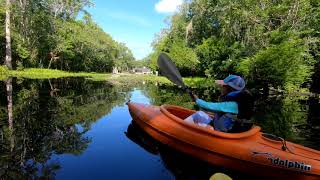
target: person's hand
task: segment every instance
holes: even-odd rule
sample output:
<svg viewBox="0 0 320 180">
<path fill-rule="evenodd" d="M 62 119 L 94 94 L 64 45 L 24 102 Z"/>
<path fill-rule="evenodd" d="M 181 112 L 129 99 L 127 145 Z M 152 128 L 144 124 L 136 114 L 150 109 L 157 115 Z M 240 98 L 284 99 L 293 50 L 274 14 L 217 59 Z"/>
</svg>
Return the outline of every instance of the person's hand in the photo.
<svg viewBox="0 0 320 180">
<path fill-rule="evenodd" d="M 199 98 L 188 88 L 184 89 L 187 91 L 185 92 L 188 92 L 193 101 L 195 101 Z"/>
<path fill-rule="evenodd" d="M 193 93 L 195 92 L 190 91 L 192 95 L 193 100 L 196 101 L 198 99 L 199 99 L 197 95 L 195 94 Z"/>
<path fill-rule="evenodd" d="M 197 95 L 193 93 L 193 96 L 195 100 L 199 99 Z"/>
</svg>

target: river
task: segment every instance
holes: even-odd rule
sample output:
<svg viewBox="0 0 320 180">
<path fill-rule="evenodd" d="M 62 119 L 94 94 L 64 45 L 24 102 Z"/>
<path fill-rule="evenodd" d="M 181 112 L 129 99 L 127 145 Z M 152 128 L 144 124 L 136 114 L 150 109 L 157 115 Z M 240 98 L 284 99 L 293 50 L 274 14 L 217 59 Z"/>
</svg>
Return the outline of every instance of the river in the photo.
<svg viewBox="0 0 320 180">
<path fill-rule="evenodd" d="M 148 82 L 120 84 L 113 84 L 102 81 L 93 81 L 82 78 L 67 78 L 42 80 L 20 79 L 15 78 L 0 82 L 0 143 L 0 179 L 36 179 L 40 178 L 59 179 L 207 179 L 215 172 L 224 171 L 236 179 L 243 176 L 222 167 L 212 167 L 207 164 L 175 151 L 158 143 L 146 135 L 133 123 L 126 104 L 128 100 L 154 105 L 171 104 L 192 108 L 196 108 L 186 93 L 176 87 Z M 306 96 L 270 95 L 265 97 L 260 95 L 256 98 L 255 113 L 253 119 L 257 125 L 261 126 L 264 132 L 275 134 L 291 141 L 316 149 L 320 150 L 320 104 L 318 98 Z M 217 99 L 218 91 L 214 89 L 194 89 L 200 97 L 207 100 Z"/>
</svg>

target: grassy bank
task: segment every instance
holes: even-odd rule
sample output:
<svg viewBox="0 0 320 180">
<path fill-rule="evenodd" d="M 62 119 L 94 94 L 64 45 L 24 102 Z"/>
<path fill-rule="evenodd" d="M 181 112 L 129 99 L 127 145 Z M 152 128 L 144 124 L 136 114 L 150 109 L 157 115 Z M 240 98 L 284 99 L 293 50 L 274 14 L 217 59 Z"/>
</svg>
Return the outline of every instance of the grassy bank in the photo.
<svg viewBox="0 0 320 180">
<path fill-rule="evenodd" d="M 68 72 L 59 70 L 31 68 L 18 71 L 19 70 L 9 70 L 4 66 L 0 66 L 0 80 L 4 80 L 10 77 L 24 78 L 33 79 L 48 79 L 53 78 L 76 77 L 83 77 L 95 81 L 107 81 L 113 84 L 120 85 L 132 85 L 136 83 L 147 82 L 152 82 L 160 84 L 173 85 L 167 78 L 159 76 L 151 75 L 125 74 L 107 74 L 99 73 L 77 72 L 78 73 L 72 72 Z M 206 88 L 210 87 L 215 86 L 214 80 L 212 79 L 200 77 L 188 77 L 183 79 L 186 85 L 192 88 Z M 316 96 L 310 92 L 307 88 L 287 88 L 283 90 L 279 89 L 271 88 L 269 94 L 295 94 L 305 96 Z M 254 88 L 250 90 L 255 90 Z"/>
<path fill-rule="evenodd" d="M 95 73 L 79 72 L 76 73 L 72 72 L 68 72 L 59 70 L 47 69 L 33 68 L 21 70 L 20 71 L 16 70 L 9 70 L 5 67 L 4 66 L 0 66 L 0 81 L 2 78 L 2 80 L 7 78 L 11 76 L 14 77 L 22 78 L 35 79 L 47 79 L 54 78 L 73 77 L 85 77 L 96 80 L 106 80 L 109 76 L 110 78 L 110 74 Z"/>
<path fill-rule="evenodd" d="M 9 70 L 4 66 L 0 66 L 0 80 L 4 80 L 11 76 L 12 77 L 24 78 L 33 79 L 48 79 L 52 78 L 75 77 L 84 77 L 91 80 L 98 81 L 108 81 L 115 84 L 119 84 L 138 83 L 145 81 L 146 82 L 156 82 L 160 84 L 172 84 L 167 78 L 153 75 L 148 75 L 126 74 L 107 74 L 97 73 L 77 72 L 77 73 L 58 70 L 33 68 L 21 70 L 20 71 L 16 70 Z M 185 83 L 189 86 L 195 88 L 212 86 L 214 84 L 212 79 L 209 79 L 197 77 L 192 77 L 188 78 L 184 78 Z"/>
<path fill-rule="evenodd" d="M 118 84 L 132 83 L 147 82 L 155 82 L 159 84 L 175 85 L 166 78 L 161 76 L 149 75 L 126 74 L 120 74 L 118 75 L 114 75 L 110 76 L 107 80 L 113 83 Z M 200 77 L 185 77 L 187 78 L 183 78 L 183 80 L 187 86 L 194 88 L 202 88 L 209 87 L 214 85 L 214 80 Z"/>
</svg>

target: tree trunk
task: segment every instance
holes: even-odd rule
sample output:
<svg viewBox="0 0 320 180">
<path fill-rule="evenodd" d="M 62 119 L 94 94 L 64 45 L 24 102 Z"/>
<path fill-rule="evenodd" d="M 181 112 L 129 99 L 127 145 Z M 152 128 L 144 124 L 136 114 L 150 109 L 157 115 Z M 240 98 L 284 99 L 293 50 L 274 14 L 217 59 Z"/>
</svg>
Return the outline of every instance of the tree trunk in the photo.
<svg viewBox="0 0 320 180">
<path fill-rule="evenodd" d="M 11 45 L 11 41 L 10 24 L 10 14 L 11 4 L 10 0 L 6 0 L 6 12 L 5 25 L 6 41 L 6 53 L 5 64 L 11 71 L 12 67 L 12 62 Z"/>
</svg>

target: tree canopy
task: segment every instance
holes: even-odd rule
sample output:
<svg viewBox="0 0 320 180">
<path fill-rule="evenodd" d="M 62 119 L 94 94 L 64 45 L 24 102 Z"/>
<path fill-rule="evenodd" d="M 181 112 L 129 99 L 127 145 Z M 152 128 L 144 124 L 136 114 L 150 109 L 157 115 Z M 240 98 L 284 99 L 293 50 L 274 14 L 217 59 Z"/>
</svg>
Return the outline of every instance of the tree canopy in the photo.
<svg viewBox="0 0 320 180">
<path fill-rule="evenodd" d="M 50 68 L 73 71 L 111 72 L 114 66 L 119 66 L 123 69 L 128 69 L 134 60 L 131 50 L 127 48 L 125 44 L 117 42 L 108 34 L 103 31 L 92 19 L 90 15 L 85 8 L 94 4 L 89 0 L 69 0 L 65 1 L 57 0 L 26 0 L 22 1 L 12 1 L 11 8 L 11 25 L 13 64 L 14 68 L 20 69 L 28 67 Z M 4 61 L 5 40 L 4 29 L 5 9 L 4 0 L 0 0 L 0 29 L 0 53 L 1 61 Z"/>
<path fill-rule="evenodd" d="M 170 17 L 168 28 L 162 30 L 155 39 L 153 45 L 154 52 L 149 56 L 150 67 L 157 70 L 156 57 L 161 52 L 165 52 L 170 55 L 184 75 L 204 75 L 215 78 L 223 78 L 231 73 L 242 75 L 250 82 L 254 82 L 256 86 L 267 89 L 271 86 L 276 88 L 299 87 L 309 82 L 312 75 L 314 79 L 319 77 L 315 64 L 319 64 L 320 60 L 319 55 L 319 31 L 320 25 L 319 21 L 320 1 L 316 0 L 281 0 L 277 1 L 269 0 L 241 0 L 237 1 L 229 0 L 191 0 L 184 2 L 179 11 Z"/>
</svg>

